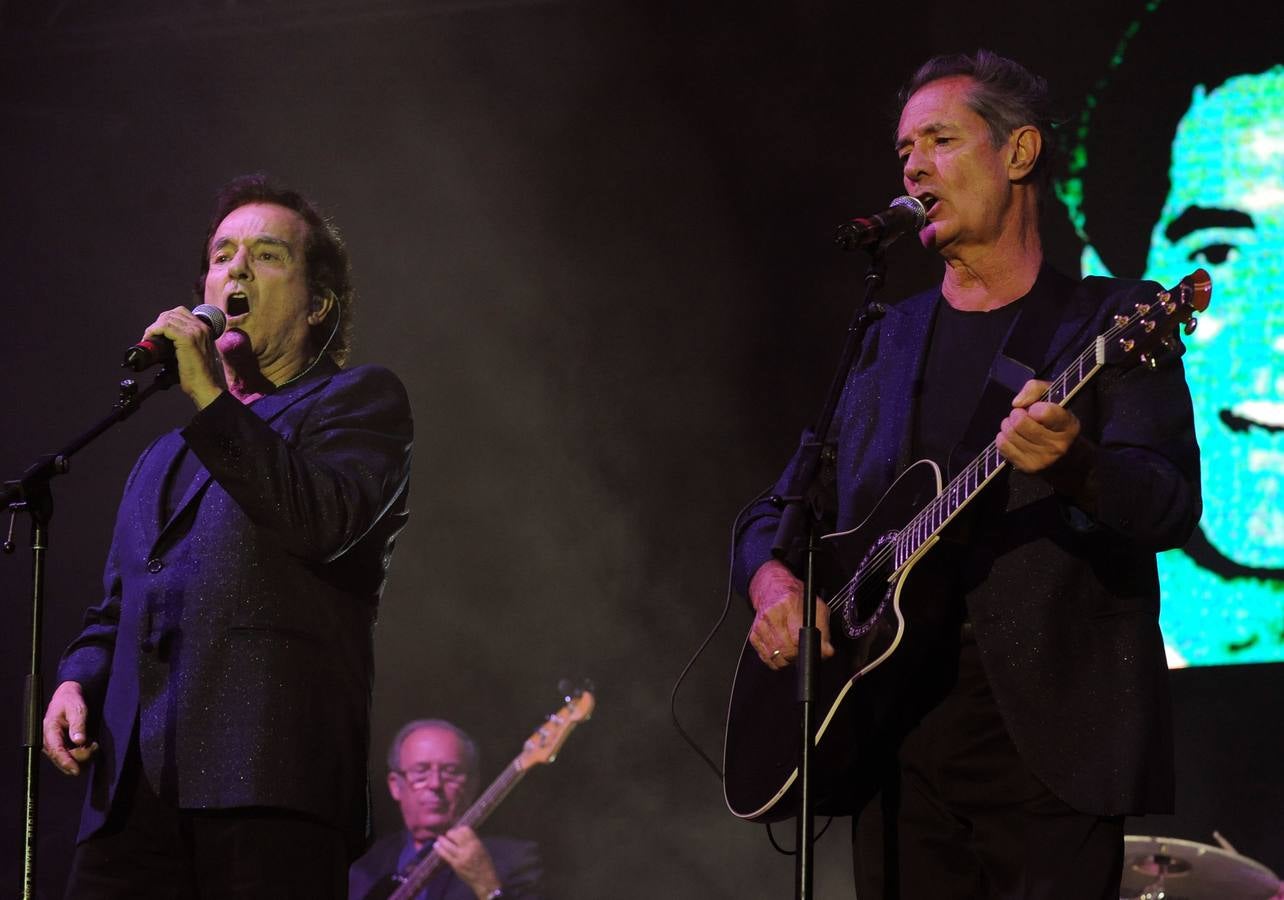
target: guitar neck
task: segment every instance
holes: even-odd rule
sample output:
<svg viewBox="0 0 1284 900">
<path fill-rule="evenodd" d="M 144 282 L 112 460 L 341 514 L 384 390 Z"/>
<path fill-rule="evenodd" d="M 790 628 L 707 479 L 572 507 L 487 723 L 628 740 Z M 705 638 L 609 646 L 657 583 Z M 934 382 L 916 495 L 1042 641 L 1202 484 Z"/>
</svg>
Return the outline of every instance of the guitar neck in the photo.
<svg viewBox="0 0 1284 900">
<path fill-rule="evenodd" d="M 895 570 L 899 570 L 920 551 L 923 546 L 938 535 L 981 490 L 1002 471 L 1006 463 L 993 441 L 946 485 L 944 489 L 914 517 L 895 539 Z M 1050 385 L 1041 399 L 1063 406 L 1102 368 L 1105 360 L 1105 343 L 1113 338 L 1123 325 L 1118 324 L 1096 338 Z"/>
<path fill-rule="evenodd" d="M 505 769 L 455 824 L 477 829 L 524 776 L 527 770 L 521 765 L 522 758 L 519 754 Z M 444 859 L 434 849 L 410 871 L 404 881 L 388 900 L 411 900 L 444 863 Z"/>
</svg>

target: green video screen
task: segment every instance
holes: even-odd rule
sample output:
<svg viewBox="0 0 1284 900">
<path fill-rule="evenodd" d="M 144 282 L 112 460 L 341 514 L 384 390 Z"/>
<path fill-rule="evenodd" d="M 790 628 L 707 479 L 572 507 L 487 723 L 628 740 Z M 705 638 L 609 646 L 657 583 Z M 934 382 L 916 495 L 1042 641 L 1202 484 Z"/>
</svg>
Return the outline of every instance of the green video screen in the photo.
<svg viewBox="0 0 1284 900">
<path fill-rule="evenodd" d="M 1161 621 L 1171 667 L 1284 661 L 1284 41 L 1260 41 L 1260 52 L 1243 52 L 1248 30 L 1273 31 L 1258 20 L 1224 12 L 1221 25 L 1208 25 L 1215 13 L 1190 3 L 1151 4 L 1121 44 L 1110 71 L 1089 99 L 1072 143 L 1070 176 L 1058 189 L 1084 242 L 1082 273 L 1142 277 L 1169 287 L 1199 266 L 1213 278 L 1212 304 L 1186 341 L 1185 361 L 1200 448 L 1204 507 L 1198 535 L 1184 548 L 1160 555 Z M 1210 58 L 1186 62 L 1191 78 L 1174 77 L 1162 61 L 1171 57 L 1184 24 Z M 1224 32 L 1227 40 L 1205 39 L 1208 27 Z"/>
</svg>

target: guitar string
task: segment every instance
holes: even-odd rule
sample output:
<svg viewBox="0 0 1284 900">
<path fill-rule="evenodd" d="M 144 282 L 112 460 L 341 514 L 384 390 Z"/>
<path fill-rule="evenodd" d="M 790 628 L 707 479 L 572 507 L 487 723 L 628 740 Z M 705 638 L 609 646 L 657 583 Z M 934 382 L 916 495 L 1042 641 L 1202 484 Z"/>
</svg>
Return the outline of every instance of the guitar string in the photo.
<svg viewBox="0 0 1284 900">
<path fill-rule="evenodd" d="M 969 501 L 985 481 L 999 472 L 1006 463 L 998 453 L 996 444 L 992 442 L 983 452 L 975 458 L 935 497 L 899 531 L 893 539 L 880 548 L 851 580 L 826 603 L 832 612 L 845 613 L 866 581 L 891 557 L 902 551 L 906 560 L 944 525 L 945 520 Z M 1149 307 L 1144 313 L 1138 309 L 1125 321 L 1113 324 L 1090 343 L 1088 347 L 1052 382 L 1042 396 L 1046 399 L 1062 392 L 1054 402 L 1060 403 L 1071 392 L 1067 381 L 1072 371 L 1079 371 L 1076 386 L 1086 382 L 1099 368 L 1095 361 L 1098 339 L 1111 343 L 1123 331 L 1129 329 L 1144 315 L 1149 314 Z M 913 539 L 937 513 L 942 513 L 939 523 L 924 533 L 921 540 L 913 543 Z M 982 463 L 987 464 L 992 454 L 996 459 L 995 467 L 981 478 Z M 963 498 L 952 509 L 948 509 L 950 496 Z M 965 485 L 976 475 L 976 486 L 969 489 Z M 1165 302 L 1161 293 L 1150 306 Z M 1085 373 L 1083 367 L 1090 359 L 1094 365 Z M 961 485 L 963 489 L 961 496 L 958 489 Z M 1184 299 L 1179 305 L 1186 306 Z"/>
</svg>

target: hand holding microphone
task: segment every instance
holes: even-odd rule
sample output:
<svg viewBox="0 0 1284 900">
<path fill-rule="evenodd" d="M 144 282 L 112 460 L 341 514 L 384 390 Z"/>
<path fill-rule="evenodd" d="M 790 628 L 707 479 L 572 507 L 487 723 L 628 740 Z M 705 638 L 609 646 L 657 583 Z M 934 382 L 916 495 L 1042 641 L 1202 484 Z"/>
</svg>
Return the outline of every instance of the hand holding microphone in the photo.
<svg viewBox="0 0 1284 900">
<path fill-rule="evenodd" d="M 180 306 L 164 312 L 145 330 L 143 339 L 126 351 L 122 365 L 139 372 L 158 363 L 174 360 L 182 389 L 201 410 L 224 391 L 224 374 L 213 343 L 226 329 L 226 317 L 223 311 L 211 305 L 203 304 L 192 310 Z"/>
<path fill-rule="evenodd" d="M 175 358 L 175 350 L 173 342 L 166 336 L 158 333 L 145 338 L 129 348 L 124 355 L 122 366 L 137 372 L 142 371 L 152 366 Z M 210 338 L 215 340 L 222 335 L 226 327 L 226 317 L 222 310 L 208 304 L 202 304 L 191 310 L 191 315 L 203 322 L 210 334 Z"/>
</svg>

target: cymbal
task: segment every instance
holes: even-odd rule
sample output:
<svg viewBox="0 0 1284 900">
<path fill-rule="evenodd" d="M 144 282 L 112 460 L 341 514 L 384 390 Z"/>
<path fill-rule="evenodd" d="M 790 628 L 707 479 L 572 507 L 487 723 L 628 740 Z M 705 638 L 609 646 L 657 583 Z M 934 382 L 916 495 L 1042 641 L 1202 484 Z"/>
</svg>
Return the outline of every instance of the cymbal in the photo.
<svg viewBox="0 0 1284 900">
<path fill-rule="evenodd" d="M 1123 898 L 1140 898 L 1147 888 L 1157 884 L 1162 877 L 1165 900 L 1269 900 L 1280 892 L 1281 881 L 1269 868 L 1249 858 L 1220 848 L 1183 839 L 1129 835 L 1125 837 L 1124 868 L 1120 891 Z"/>
</svg>

